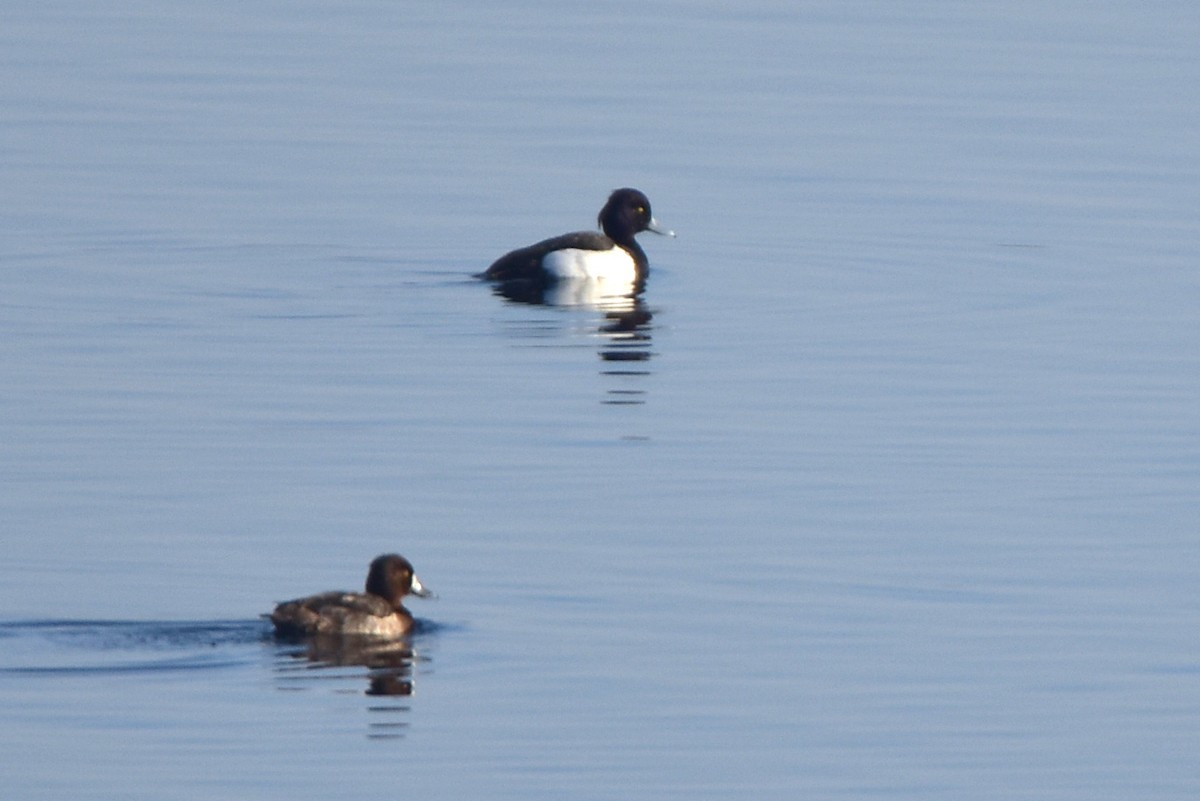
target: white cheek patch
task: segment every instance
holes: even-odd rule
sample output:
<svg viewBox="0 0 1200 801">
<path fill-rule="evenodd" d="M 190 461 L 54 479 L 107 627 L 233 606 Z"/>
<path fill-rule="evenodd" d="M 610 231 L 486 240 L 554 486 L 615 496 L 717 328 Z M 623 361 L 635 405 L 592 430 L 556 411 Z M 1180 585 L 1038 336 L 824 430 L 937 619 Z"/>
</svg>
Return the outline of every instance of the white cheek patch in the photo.
<svg viewBox="0 0 1200 801">
<path fill-rule="evenodd" d="M 636 279 L 636 266 L 633 259 L 628 252 L 618 246 L 608 250 L 600 251 L 577 249 L 565 249 L 554 251 L 543 258 L 543 266 L 547 273 L 559 279 L 592 280 L 615 281 L 623 283 L 633 283 Z"/>
</svg>

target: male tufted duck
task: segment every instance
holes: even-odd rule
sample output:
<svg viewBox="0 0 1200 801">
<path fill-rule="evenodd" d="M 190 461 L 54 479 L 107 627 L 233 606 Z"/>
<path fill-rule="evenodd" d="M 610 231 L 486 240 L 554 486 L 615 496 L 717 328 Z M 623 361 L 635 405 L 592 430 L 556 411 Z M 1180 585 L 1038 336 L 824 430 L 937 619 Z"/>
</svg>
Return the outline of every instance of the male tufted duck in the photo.
<svg viewBox="0 0 1200 801">
<path fill-rule="evenodd" d="M 421 584 L 409 562 L 398 554 L 378 556 L 370 565 L 364 593 L 354 593 L 333 591 L 280 603 L 269 616 L 277 635 L 288 638 L 299 638 L 319 635 L 362 637 L 378 639 L 397 639 L 414 627 L 414 618 L 402 604 L 403 597 L 410 593 L 419 597 L 431 597 L 432 593 Z"/>
<path fill-rule="evenodd" d="M 582 231 L 551 238 L 506 254 L 493 263 L 480 277 L 499 282 L 520 281 L 545 285 L 563 279 L 576 279 L 609 281 L 633 284 L 644 280 L 648 271 L 647 256 L 634 238 L 637 233 L 648 231 L 674 237 L 674 232 L 659 227 L 652 215 L 649 200 L 640 190 L 624 188 L 614 191 L 598 215 L 598 223 L 603 232 Z"/>
</svg>

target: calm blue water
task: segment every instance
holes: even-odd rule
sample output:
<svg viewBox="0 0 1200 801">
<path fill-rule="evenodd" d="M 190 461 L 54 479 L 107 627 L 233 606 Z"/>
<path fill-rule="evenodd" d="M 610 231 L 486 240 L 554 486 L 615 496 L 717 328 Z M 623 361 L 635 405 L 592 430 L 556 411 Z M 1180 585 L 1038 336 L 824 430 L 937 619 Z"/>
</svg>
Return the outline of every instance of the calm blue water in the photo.
<svg viewBox="0 0 1200 801">
<path fill-rule="evenodd" d="M 0 502 L 0 770 L 11 798 L 276 799 L 345 797 L 506 798 L 1178 799 L 1200 794 L 1200 607 L 1195 590 L 1200 561 L 1200 157 L 1200 15 L 1188 4 L 736 3 L 211 4 L 19 2 L 6 4 L 0 42 Z M 630 331 L 596 305 L 512 304 L 470 278 L 507 249 L 592 223 L 608 191 L 637 185 L 680 238 L 643 237 L 654 271 Z M 441 598 L 410 604 L 426 628 L 386 660 L 340 660 L 271 641 L 258 616 L 284 597 L 360 584 L 372 556 L 402 551 Z"/>
</svg>

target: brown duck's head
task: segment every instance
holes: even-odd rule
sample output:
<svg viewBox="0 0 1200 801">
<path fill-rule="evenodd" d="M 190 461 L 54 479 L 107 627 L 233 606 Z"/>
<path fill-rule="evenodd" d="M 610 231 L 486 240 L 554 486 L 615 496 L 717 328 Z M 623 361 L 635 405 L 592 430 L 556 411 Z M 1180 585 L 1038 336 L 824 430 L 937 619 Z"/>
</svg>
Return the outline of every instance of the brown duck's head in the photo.
<svg viewBox="0 0 1200 801">
<path fill-rule="evenodd" d="M 365 587 L 367 593 L 383 597 L 395 606 L 399 606 L 404 596 L 409 594 L 425 598 L 434 595 L 418 579 L 410 562 L 398 554 L 386 554 L 378 557 L 372 561 L 368 574 Z"/>
</svg>

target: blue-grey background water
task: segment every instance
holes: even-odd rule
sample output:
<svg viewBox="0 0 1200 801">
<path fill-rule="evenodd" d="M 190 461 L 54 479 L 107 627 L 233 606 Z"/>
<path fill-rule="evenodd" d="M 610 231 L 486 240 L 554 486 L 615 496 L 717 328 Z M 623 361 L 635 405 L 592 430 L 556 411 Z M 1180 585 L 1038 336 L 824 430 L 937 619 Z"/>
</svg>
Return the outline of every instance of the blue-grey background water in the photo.
<svg viewBox="0 0 1200 801">
<path fill-rule="evenodd" d="M 0 527 L 0 767 L 7 797 L 156 799 L 381 797 L 538 799 L 763 798 L 1009 799 L 1194 798 L 1200 793 L 1200 685 L 1197 514 L 1200 503 L 1200 15 L 1191 3 L 588 3 L 97 3 L 10 1 L 0 31 Z M 470 277 L 506 249 L 591 224 L 608 191 L 639 186 L 678 239 L 642 236 L 653 266 L 638 326 L 619 331 L 602 307 L 510 303 Z M 258 616 L 281 598 L 360 585 L 369 558 L 393 549 L 407 555 L 441 599 L 409 605 L 427 623 L 389 677 L 412 695 L 374 694 L 372 669 L 322 665 L 268 639 Z"/>
</svg>

